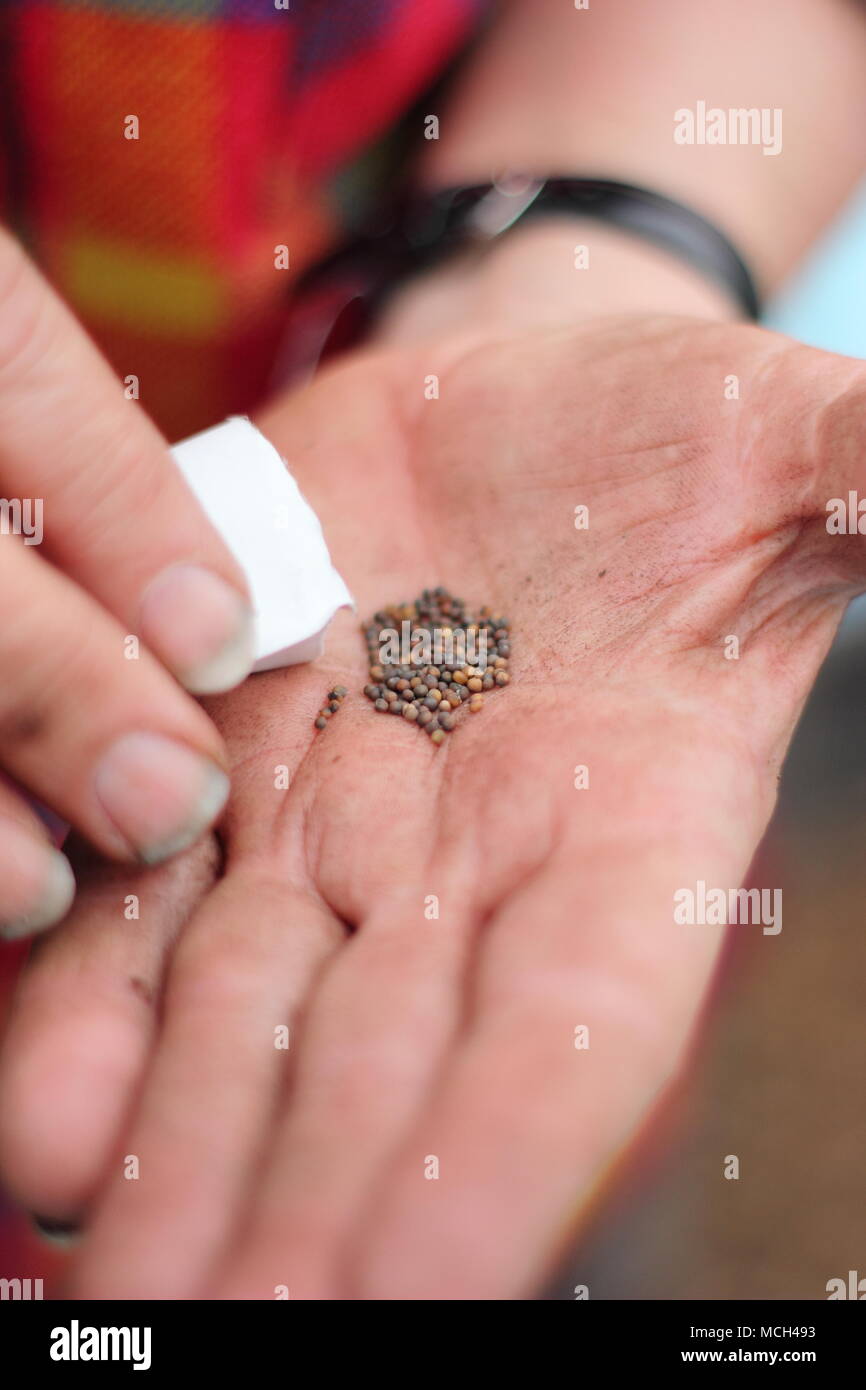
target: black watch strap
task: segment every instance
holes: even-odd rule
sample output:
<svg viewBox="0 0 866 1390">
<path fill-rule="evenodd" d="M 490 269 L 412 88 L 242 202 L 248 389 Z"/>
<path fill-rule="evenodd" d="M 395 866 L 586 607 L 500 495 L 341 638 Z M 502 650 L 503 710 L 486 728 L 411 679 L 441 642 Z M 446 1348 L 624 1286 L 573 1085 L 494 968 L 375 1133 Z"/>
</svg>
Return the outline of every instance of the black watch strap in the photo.
<svg viewBox="0 0 866 1390">
<path fill-rule="evenodd" d="M 464 247 L 490 242 L 527 218 L 561 215 L 592 217 L 644 239 L 685 262 L 729 293 L 747 317 L 757 319 L 761 304 L 749 269 L 731 242 L 717 227 L 689 207 L 648 189 L 604 179 L 556 177 L 540 180 L 527 176 L 504 179 L 492 184 L 451 188 L 427 194 L 411 193 L 382 210 L 364 231 L 303 274 L 293 288 L 286 348 L 274 372 L 280 384 L 306 373 L 310 366 L 361 341 L 388 296 L 409 277 L 431 268 Z"/>
<path fill-rule="evenodd" d="M 394 229 L 406 244 L 408 258 L 423 268 L 466 243 L 496 238 L 517 223 L 540 216 L 575 215 L 593 218 L 634 234 L 685 261 L 728 292 L 750 319 L 760 315 L 760 302 L 752 275 L 733 244 L 719 229 L 692 208 L 651 190 L 605 179 L 553 177 L 543 180 L 516 178 L 494 184 L 448 189 L 431 195 L 407 200 L 400 209 Z"/>
</svg>

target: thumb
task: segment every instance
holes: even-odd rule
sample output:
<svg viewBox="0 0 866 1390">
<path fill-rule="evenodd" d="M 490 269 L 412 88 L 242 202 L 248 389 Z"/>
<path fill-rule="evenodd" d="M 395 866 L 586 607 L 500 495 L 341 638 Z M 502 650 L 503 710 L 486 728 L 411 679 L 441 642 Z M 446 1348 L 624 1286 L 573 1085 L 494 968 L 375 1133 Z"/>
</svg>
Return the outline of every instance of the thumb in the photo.
<svg viewBox="0 0 866 1390">
<path fill-rule="evenodd" d="M 741 388 L 745 410 L 738 424 L 737 453 L 744 492 L 756 529 L 786 531 L 815 562 L 817 581 L 858 591 L 866 587 L 866 528 L 866 362 L 802 345 L 756 329 L 762 340 L 760 358 L 751 364 Z"/>
</svg>

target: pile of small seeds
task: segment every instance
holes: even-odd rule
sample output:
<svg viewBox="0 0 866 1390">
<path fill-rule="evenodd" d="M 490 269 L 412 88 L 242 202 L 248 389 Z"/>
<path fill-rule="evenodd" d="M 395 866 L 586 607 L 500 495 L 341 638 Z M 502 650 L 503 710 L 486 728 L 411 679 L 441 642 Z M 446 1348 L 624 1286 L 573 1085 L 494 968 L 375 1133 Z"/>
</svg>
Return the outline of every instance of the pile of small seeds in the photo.
<svg viewBox="0 0 866 1390">
<path fill-rule="evenodd" d="M 325 728 L 329 720 L 339 711 L 342 701 L 348 693 L 347 687 L 339 685 L 332 688 L 328 693 L 326 702 L 320 710 L 314 723 L 316 730 Z"/>
<path fill-rule="evenodd" d="M 362 628 L 368 652 L 370 682 L 363 689 L 377 711 L 397 715 L 423 729 L 437 747 L 455 727 L 457 713 L 465 703 L 473 715 L 482 710 L 486 694 L 509 684 L 510 632 L 508 621 L 482 606 L 476 617 L 467 612 L 464 601 L 441 587 L 425 591 L 411 603 L 393 605 L 378 612 Z M 387 635 L 397 633 L 411 634 L 410 650 L 407 654 L 404 641 L 399 656 L 411 658 L 402 661 L 383 659 L 382 653 L 388 650 Z M 432 651 L 445 651 L 438 664 L 415 655 L 423 649 L 425 631 Z M 469 664 L 459 656 L 461 651 L 474 651 L 478 664 Z"/>
</svg>

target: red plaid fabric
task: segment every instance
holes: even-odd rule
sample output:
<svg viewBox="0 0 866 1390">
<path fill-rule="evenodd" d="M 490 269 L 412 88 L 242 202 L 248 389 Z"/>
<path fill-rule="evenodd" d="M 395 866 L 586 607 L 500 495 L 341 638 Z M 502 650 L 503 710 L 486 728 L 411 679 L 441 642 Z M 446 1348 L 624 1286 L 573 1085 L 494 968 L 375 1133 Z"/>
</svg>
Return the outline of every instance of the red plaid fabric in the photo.
<svg viewBox="0 0 866 1390">
<path fill-rule="evenodd" d="M 262 395 L 282 325 L 289 284 L 332 240 L 341 219 L 346 167 L 388 131 L 469 33 L 479 6 L 476 0 L 7 0 L 0 4 L 0 216 L 17 230 L 122 376 L 139 377 L 142 404 L 173 439 L 255 404 Z M 289 269 L 275 269 L 277 246 L 288 247 Z"/>
</svg>

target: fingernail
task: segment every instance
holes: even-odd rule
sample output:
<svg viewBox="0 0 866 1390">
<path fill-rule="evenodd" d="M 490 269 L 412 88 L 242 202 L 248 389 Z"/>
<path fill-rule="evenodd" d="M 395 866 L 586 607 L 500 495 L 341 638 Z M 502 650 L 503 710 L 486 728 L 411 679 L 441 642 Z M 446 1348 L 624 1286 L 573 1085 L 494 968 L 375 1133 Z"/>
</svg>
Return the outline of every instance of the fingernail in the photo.
<svg viewBox="0 0 866 1390">
<path fill-rule="evenodd" d="M 231 689 L 245 679 L 254 664 L 254 622 L 252 610 L 242 595 L 222 578 L 203 568 L 193 565 L 174 565 L 155 577 L 146 589 L 141 603 L 140 634 L 145 642 L 190 692 L 197 694 L 211 694 Z"/>
<path fill-rule="evenodd" d="M 60 1221 L 31 1213 L 31 1221 L 39 1236 L 46 1241 L 58 1247 L 67 1248 L 77 1242 L 81 1234 L 79 1223 Z"/>
<path fill-rule="evenodd" d="M 68 861 L 61 852 L 43 843 L 19 825 L 5 820 L 1 829 L 4 889 L 7 898 L 14 894 L 15 912 L 0 923 L 0 935 L 8 941 L 21 939 L 53 926 L 65 916 L 73 900 L 75 892 L 75 879 Z"/>
<path fill-rule="evenodd" d="M 142 862 L 153 864 L 168 858 L 194 842 L 210 826 L 225 803 L 229 790 L 229 779 L 217 765 L 179 742 L 154 733 L 134 733 L 121 736 L 102 757 L 93 775 L 96 793 L 112 824 Z"/>
</svg>

